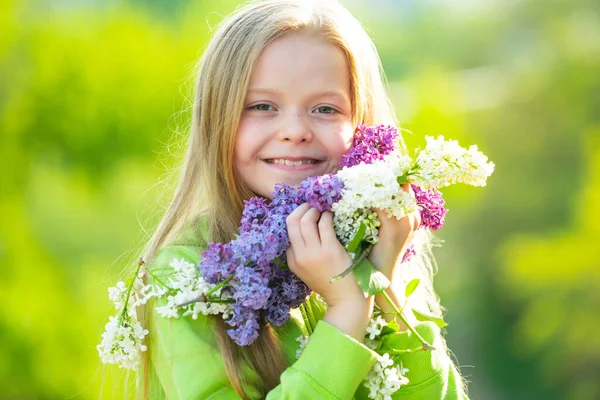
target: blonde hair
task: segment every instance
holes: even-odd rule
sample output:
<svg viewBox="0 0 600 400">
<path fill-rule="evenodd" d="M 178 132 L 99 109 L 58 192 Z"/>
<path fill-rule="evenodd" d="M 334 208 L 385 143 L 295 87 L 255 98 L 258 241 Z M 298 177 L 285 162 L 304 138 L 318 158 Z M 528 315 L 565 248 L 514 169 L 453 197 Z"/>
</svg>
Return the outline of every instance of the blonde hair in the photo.
<svg viewBox="0 0 600 400">
<path fill-rule="evenodd" d="M 359 22 L 336 0 L 270 0 L 251 2 L 242 6 L 221 22 L 198 64 L 192 120 L 185 158 L 174 196 L 157 228 L 146 247 L 144 258 L 149 266 L 158 250 L 169 242 L 181 229 L 201 214 L 207 217 L 208 236 L 212 242 L 232 241 L 240 222 L 244 200 L 254 196 L 234 169 L 234 143 L 252 71 L 264 48 L 276 39 L 290 32 L 308 31 L 337 46 L 345 53 L 349 65 L 353 123 L 397 125 L 391 103 L 386 93 L 383 69 L 374 44 Z M 279 383 L 279 378 L 286 365 L 273 330 L 269 327 L 264 328 L 258 340 L 247 348 L 239 348 L 228 338 L 223 320 L 216 319 L 219 346 L 232 385 L 242 398 L 247 398 L 243 388 L 245 384 L 239 363 L 243 360 L 249 363 L 262 379 L 263 387 L 259 388 L 265 394 Z M 433 289 L 432 282 L 435 266 L 430 255 L 430 238 L 422 236 L 420 242 L 422 256 L 410 263 L 411 275 L 422 277 L 419 302 L 428 306 L 430 312 L 441 313 L 439 301 Z"/>
</svg>

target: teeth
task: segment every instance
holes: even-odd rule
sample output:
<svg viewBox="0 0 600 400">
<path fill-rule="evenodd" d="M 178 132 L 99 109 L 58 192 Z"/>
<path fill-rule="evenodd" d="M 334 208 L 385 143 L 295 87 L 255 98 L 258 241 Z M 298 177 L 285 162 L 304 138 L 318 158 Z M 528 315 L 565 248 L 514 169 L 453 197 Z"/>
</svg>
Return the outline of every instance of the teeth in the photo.
<svg viewBox="0 0 600 400">
<path fill-rule="evenodd" d="M 273 159 L 269 161 L 275 164 L 281 164 L 291 166 L 300 166 L 304 164 L 312 164 L 316 163 L 316 160 L 312 160 L 292 161 L 284 159 Z"/>
</svg>

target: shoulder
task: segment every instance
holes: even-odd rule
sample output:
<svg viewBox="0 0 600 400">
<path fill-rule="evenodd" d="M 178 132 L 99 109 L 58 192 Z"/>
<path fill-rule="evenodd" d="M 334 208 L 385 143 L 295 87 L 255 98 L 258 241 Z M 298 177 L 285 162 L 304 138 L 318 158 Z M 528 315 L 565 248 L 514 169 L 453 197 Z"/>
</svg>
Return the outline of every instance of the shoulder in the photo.
<svg viewBox="0 0 600 400">
<path fill-rule="evenodd" d="M 206 216 L 202 215 L 193 219 L 182 227 L 173 240 L 169 242 L 159 250 L 153 258 L 152 263 L 152 268 L 164 268 L 169 266 L 174 262 L 179 262 L 183 261 L 194 264 L 200 261 L 202 254 L 207 248 L 209 240 Z"/>
</svg>

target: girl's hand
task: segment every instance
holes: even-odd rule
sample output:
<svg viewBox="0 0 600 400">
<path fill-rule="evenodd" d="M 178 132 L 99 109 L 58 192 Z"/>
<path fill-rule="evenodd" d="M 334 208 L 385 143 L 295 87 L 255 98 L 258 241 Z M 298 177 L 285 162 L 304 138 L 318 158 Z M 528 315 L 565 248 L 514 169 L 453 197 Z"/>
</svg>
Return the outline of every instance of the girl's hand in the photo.
<svg viewBox="0 0 600 400">
<path fill-rule="evenodd" d="M 417 211 L 406 216 L 398 220 L 394 217 L 388 218 L 387 214 L 384 210 L 376 209 L 381 224 L 378 235 L 379 241 L 374 246 L 368 258 L 388 279 L 393 280 L 394 275 L 397 270 L 395 267 L 399 265 L 405 252 L 410 244 L 421 222 L 420 213 Z M 402 188 L 412 194 L 412 189 L 409 184 L 405 184 Z"/>
<path fill-rule="evenodd" d="M 321 212 L 305 203 L 296 208 L 288 217 L 286 221 L 291 244 L 287 252 L 287 261 L 291 271 L 297 275 L 309 288 L 322 296 L 329 307 L 345 304 L 366 304 L 367 300 L 360 289 L 353 274 L 347 276 L 332 283 L 329 282 L 334 276 L 342 272 L 351 265 L 352 259 L 345 249 L 338 240 L 333 229 L 333 214 L 329 212 Z"/>
</svg>

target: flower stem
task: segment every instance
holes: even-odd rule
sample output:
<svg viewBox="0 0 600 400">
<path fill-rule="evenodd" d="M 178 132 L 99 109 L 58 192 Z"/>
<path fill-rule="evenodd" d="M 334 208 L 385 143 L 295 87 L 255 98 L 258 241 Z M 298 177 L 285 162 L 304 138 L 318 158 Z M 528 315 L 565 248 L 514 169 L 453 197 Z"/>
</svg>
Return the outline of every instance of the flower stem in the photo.
<svg viewBox="0 0 600 400">
<path fill-rule="evenodd" d="M 233 274 L 227 278 L 222 282 L 213 287 L 213 288 L 204 294 L 207 297 L 211 295 L 226 285 L 233 279 L 234 275 Z"/>
<path fill-rule="evenodd" d="M 208 299 L 207 297 L 206 302 L 213 303 L 217 303 L 230 304 L 235 303 L 235 300 L 231 299 L 210 298 L 209 297 Z"/>
<path fill-rule="evenodd" d="M 416 330 L 412 327 L 392 300 L 384 289 L 381 293 L 386 300 L 394 310 L 396 314 L 407 327 L 420 341 L 422 345 L 422 350 L 435 350 L 435 347 L 427 343 Z"/>
<path fill-rule="evenodd" d="M 160 284 L 165 287 L 169 289 L 172 289 L 167 285 L 162 281 L 162 280 L 158 278 L 158 276 L 154 274 L 152 270 L 147 269 L 146 271 L 150 274 L 150 276 Z M 156 272 L 155 270 L 154 272 Z"/>
<path fill-rule="evenodd" d="M 119 319 L 119 325 L 121 325 L 126 316 L 128 304 L 131 292 L 132 289 L 139 272 L 141 266 L 145 264 L 144 260 L 140 257 L 138 260 L 138 265 L 135 272 L 134 276 L 131 282 L 128 287 L 127 292 L 124 303 L 122 312 Z"/>
<path fill-rule="evenodd" d="M 399 350 L 386 350 L 386 353 L 390 354 L 390 356 L 393 355 L 400 355 L 417 352 L 424 351 L 426 350 L 422 347 L 418 347 L 420 348 L 411 349 Z"/>
<path fill-rule="evenodd" d="M 193 299 L 180 304 L 177 304 L 178 307 L 181 307 L 189 305 L 198 302 L 206 302 L 208 301 L 208 297 L 226 285 L 233 279 L 234 275 L 231 275 L 223 281 L 218 284 L 212 288 L 212 289 L 196 298 Z"/>
<path fill-rule="evenodd" d="M 312 305 L 310 304 L 310 300 L 308 300 L 305 303 L 307 315 L 311 324 L 312 329 L 311 329 L 313 332 L 316 327 L 317 322 L 313 312 L 312 309 Z"/>
<path fill-rule="evenodd" d="M 369 255 L 371 251 L 374 246 L 374 244 L 370 243 L 369 245 L 351 265 L 351 266 L 341 273 L 333 277 L 330 281 L 330 283 L 333 283 L 338 280 L 343 278 L 348 275 L 351 271 L 353 271 L 360 262 Z"/>
<path fill-rule="evenodd" d="M 313 332 L 312 324 L 308 315 L 307 306 L 306 308 L 306 303 L 302 303 L 299 308 L 300 311 L 302 315 L 303 319 L 305 323 L 305 328 L 306 326 L 308 336 L 311 336 Z"/>
</svg>

